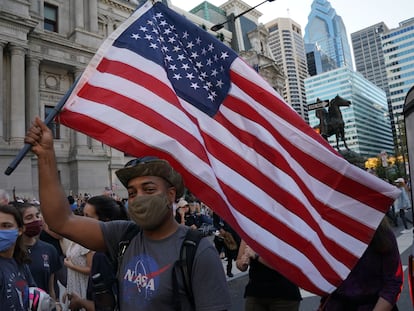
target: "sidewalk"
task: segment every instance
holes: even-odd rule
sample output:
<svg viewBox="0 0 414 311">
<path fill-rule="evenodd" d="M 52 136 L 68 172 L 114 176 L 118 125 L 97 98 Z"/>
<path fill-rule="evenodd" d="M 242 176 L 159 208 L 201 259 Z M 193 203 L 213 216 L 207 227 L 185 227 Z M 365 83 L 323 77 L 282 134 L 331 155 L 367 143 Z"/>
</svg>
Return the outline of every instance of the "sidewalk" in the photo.
<svg viewBox="0 0 414 311">
<path fill-rule="evenodd" d="M 227 260 L 222 258 L 223 270 L 226 276 L 226 280 L 229 281 L 237 279 L 248 274 L 248 270 L 244 272 L 240 271 L 236 266 L 235 260 L 234 262 L 233 260 L 232 270 L 232 274 L 235 276 L 231 277 L 231 278 L 226 275 Z"/>
<path fill-rule="evenodd" d="M 234 276 L 231 278 L 229 278 L 226 274 L 226 271 L 227 263 L 226 259 L 222 259 L 221 262 L 222 260 L 223 269 L 224 273 L 226 276 L 226 280 L 229 281 L 237 279 L 243 276 L 248 274 L 248 271 L 243 272 L 239 270 L 236 266 L 235 260 L 234 262 L 233 260 L 232 273 Z M 213 241 L 214 237 L 214 235 L 211 235 L 207 237 L 212 244 L 214 245 Z"/>
</svg>

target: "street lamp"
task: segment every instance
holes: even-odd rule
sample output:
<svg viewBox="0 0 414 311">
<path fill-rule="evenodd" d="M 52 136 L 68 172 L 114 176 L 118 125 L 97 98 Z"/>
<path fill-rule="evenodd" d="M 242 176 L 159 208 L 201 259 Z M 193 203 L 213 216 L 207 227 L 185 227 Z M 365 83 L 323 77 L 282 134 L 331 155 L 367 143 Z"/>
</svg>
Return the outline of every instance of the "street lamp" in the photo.
<svg viewBox="0 0 414 311">
<path fill-rule="evenodd" d="M 226 23 L 233 22 L 238 18 L 243 15 L 251 11 L 266 2 L 272 2 L 276 0 L 266 0 L 249 9 L 235 16 L 232 14 L 231 13 L 230 18 L 223 22 L 219 24 L 213 25 L 210 29 L 213 31 L 217 31 L 223 28 Z"/>
</svg>

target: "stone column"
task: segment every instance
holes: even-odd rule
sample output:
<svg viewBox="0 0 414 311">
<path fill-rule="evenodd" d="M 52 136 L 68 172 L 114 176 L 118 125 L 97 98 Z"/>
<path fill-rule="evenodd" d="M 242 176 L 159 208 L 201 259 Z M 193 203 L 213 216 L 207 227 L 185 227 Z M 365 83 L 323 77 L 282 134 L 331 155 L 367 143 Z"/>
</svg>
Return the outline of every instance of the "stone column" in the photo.
<svg viewBox="0 0 414 311">
<path fill-rule="evenodd" d="M 32 12 L 36 12 L 36 13 L 40 12 L 40 5 L 38 0 L 31 0 L 30 3 L 30 11 Z"/>
<path fill-rule="evenodd" d="M 107 31 L 106 36 L 110 35 L 114 30 L 114 22 L 112 18 L 108 18 L 107 25 Z"/>
<path fill-rule="evenodd" d="M 0 41 L 0 142 L 3 141 L 4 137 L 4 120 L 5 114 L 4 116 L 5 111 L 4 90 L 4 85 L 3 81 L 4 77 L 3 58 L 4 53 L 3 55 L 4 48 L 6 44 L 5 42 Z"/>
<path fill-rule="evenodd" d="M 92 144 L 92 148 L 94 151 L 98 151 L 103 153 L 104 152 L 104 148 L 103 147 L 102 142 L 99 141 L 95 139 L 91 139 Z"/>
<path fill-rule="evenodd" d="M 97 0 L 90 0 L 88 1 L 89 7 L 89 31 L 93 33 L 98 33 L 98 4 Z"/>
<path fill-rule="evenodd" d="M 27 92 L 28 90 L 27 99 L 27 114 L 28 112 L 27 125 L 29 126 L 36 116 L 40 116 L 42 119 L 45 117 L 40 115 L 40 107 L 39 80 L 39 76 L 40 72 L 39 71 L 40 59 L 32 56 L 29 56 L 27 64 L 28 76 L 27 74 L 28 80 L 28 85 Z"/>
<path fill-rule="evenodd" d="M 10 85 L 11 89 L 11 120 L 10 124 L 11 128 L 11 141 L 20 143 L 23 142 L 26 130 L 25 125 L 25 50 L 22 46 L 10 45 L 11 57 L 11 81 Z"/>
<path fill-rule="evenodd" d="M 77 131 L 73 131 L 75 132 L 74 136 L 75 140 L 75 149 L 85 149 L 89 149 L 89 145 L 87 136 Z M 82 74 L 84 69 L 82 68 L 77 67 L 73 69 L 74 80 L 76 80 Z"/>
<path fill-rule="evenodd" d="M 85 28 L 84 17 L 84 0 L 74 0 L 75 9 L 74 13 L 75 17 L 75 30 L 76 28 L 80 29 L 84 29 Z"/>
</svg>

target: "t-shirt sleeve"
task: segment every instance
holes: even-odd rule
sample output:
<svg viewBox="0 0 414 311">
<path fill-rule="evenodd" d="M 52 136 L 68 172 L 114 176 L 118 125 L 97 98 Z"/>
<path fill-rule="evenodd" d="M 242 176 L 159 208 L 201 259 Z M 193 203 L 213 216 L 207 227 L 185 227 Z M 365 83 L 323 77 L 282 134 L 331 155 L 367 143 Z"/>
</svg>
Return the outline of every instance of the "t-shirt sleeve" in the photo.
<svg viewBox="0 0 414 311">
<path fill-rule="evenodd" d="M 116 259 L 118 253 L 119 243 L 125 235 L 127 231 L 132 229 L 132 227 L 136 226 L 134 222 L 129 221 L 115 220 L 117 221 L 100 222 L 100 224 L 103 235 L 110 258 Z"/>
<path fill-rule="evenodd" d="M 213 244 L 204 238 L 200 241 L 194 261 L 192 275 L 192 285 L 196 307 L 198 311 L 206 311 L 229 310 L 231 307 L 231 302 L 229 290 L 222 263 L 216 250 Z"/>
</svg>

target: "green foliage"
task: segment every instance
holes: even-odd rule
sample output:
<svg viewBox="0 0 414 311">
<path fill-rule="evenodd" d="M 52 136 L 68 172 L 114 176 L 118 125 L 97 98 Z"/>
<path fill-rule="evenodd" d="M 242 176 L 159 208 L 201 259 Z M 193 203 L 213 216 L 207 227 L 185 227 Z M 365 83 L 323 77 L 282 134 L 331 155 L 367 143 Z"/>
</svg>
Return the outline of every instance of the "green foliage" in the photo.
<svg viewBox="0 0 414 311">
<path fill-rule="evenodd" d="M 355 165 L 363 169 L 365 169 L 365 163 L 367 159 L 359 154 L 355 152 L 348 150 L 341 150 L 340 152 L 345 159 L 350 163 Z"/>
<path fill-rule="evenodd" d="M 395 180 L 400 177 L 402 177 L 406 179 L 405 166 L 403 161 L 396 160 L 393 164 L 389 164 L 389 166 L 385 167 L 382 166 L 382 163 L 380 158 L 375 168 L 375 172 L 378 177 L 383 179 L 386 180 L 391 183 Z"/>
</svg>

